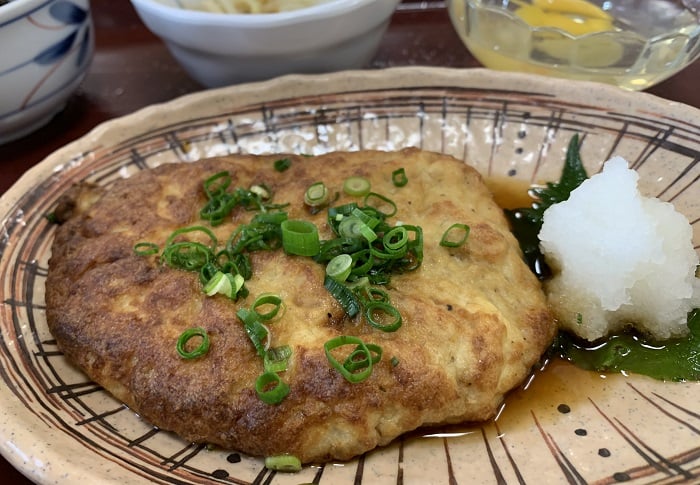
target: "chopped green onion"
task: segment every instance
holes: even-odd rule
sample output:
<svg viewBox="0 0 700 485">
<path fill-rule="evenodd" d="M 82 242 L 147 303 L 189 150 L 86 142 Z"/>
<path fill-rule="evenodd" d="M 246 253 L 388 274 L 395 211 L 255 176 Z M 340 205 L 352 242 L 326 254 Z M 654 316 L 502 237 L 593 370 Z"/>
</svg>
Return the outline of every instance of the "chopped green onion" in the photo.
<svg viewBox="0 0 700 485">
<path fill-rule="evenodd" d="M 272 197 L 272 191 L 264 184 L 259 184 L 251 186 L 250 190 L 239 188 L 229 192 L 225 190 L 230 184 L 230 175 L 226 172 L 221 172 L 211 177 L 205 183 L 204 189 L 207 196 L 208 200 L 204 207 L 200 210 L 200 217 L 208 221 L 213 225 L 217 225 L 223 222 L 224 218 L 237 206 L 241 206 L 247 210 L 258 210 L 264 212 L 271 209 L 278 209 L 289 204 L 267 204 L 263 201 L 269 201 Z M 219 182 L 217 178 L 224 178 L 224 182 Z"/>
<path fill-rule="evenodd" d="M 291 390 L 288 385 L 280 379 L 280 377 L 274 372 L 265 372 L 256 379 L 255 386 L 256 393 L 261 400 L 267 404 L 273 405 L 281 403 Z"/>
<path fill-rule="evenodd" d="M 363 223 L 360 227 L 360 232 L 363 237 L 370 243 L 374 242 L 378 237 L 376 233 L 376 232 L 367 225 Z"/>
<path fill-rule="evenodd" d="M 331 259 L 339 254 L 353 254 L 358 251 L 364 250 L 367 246 L 366 241 L 360 238 L 337 238 L 333 239 L 327 240 L 321 242 L 319 254 L 314 257 L 315 261 L 322 264 L 328 263 Z"/>
<path fill-rule="evenodd" d="M 215 174 L 206 179 L 203 184 L 206 195 L 211 199 L 219 196 L 223 194 L 229 186 L 231 182 L 231 177 L 229 171 L 223 171 Z"/>
<path fill-rule="evenodd" d="M 344 378 L 352 383 L 358 383 L 368 378 L 371 374 L 373 366 L 372 363 L 372 355 L 366 344 L 359 338 L 352 336 L 342 335 L 327 341 L 324 345 L 324 349 L 327 357 L 332 367 L 339 371 Z M 346 345 L 355 345 L 357 350 L 358 347 L 367 359 L 367 365 L 361 368 L 356 372 L 350 371 L 333 356 L 332 351 Z"/>
<path fill-rule="evenodd" d="M 178 236 L 189 233 L 202 233 L 208 238 L 209 242 L 209 246 L 212 251 L 215 251 L 218 244 L 217 238 L 213 232 L 208 228 L 200 225 L 196 225 L 177 229 L 170 234 L 165 243 L 166 247 L 172 245 Z M 182 241 L 185 242 L 191 242 L 189 241 Z"/>
<path fill-rule="evenodd" d="M 204 264 L 200 269 L 200 282 L 205 286 L 211 281 L 218 272 L 222 272 L 217 265 L 210 261 Z"/>
<path fill-rule="evenodd" d="M 157 244 L 149 242 L 141 242 L 134 245 L 133 249 L 134 253 L 138 256 L 145 256 L 154 255 L 159 252 L 159 248 Z"/>
<path fill-rule="evenodd" d="M 350 274 L 355 277 L 360 276 L 364 276 L 371 270 L 374 265 L 374 258 L 369 249 L 362 249 L 364 250 L 357 251 L 351 254 L 353 265 Z"/>
<path fill-rule="evenodd" d="M 282 237 L 282 243 L 285 251 L 289 254 L 304 256 L 316 256 L 320 251 L 320 241 L 317 227 L 312 222 L 301 220 L 286 220 L 281 223 Z"/>
<path fill-rule="evenodd" d="M 352 210 L 351 214 L 364 222 L 369 227 L 373 229 L 377 227 L 381 220 L 366 212 L 361 209 L 356 207 Z"/>
<path fill-rule="evenodd" d="M 388 302 L 376 300 L 367 303 L 365 307 L 365 316 L 369 324 L 373 327 L 386 332 L 394 332 L 400 328 L 402 324 L 402 317 L 398 310 Z"/>
<path fill-rule="evenodd" d="M 390 362 L 392 366 L 393 367 L 394 367 L 398 366 L 400 362 L 398 358 L 395 356 L 391 358 Z"/>
<path fill-rule="evenodd" d="M 371 246 L 370 251 L 373 256 L 378 259 L 385 260 L 399 260 L 403 258 L 407 253 L 408 247 L 405 245 L 395 250 L 391 250 L 385 247 L 379 247 Z"/>
<path fill-rule="evenodd" d="M 264 184 L 255 184 L 250 187 L 250 192 L 254 194 L 259 196 L 263 200 L 269 200 L 272 196 L 272 192 L 268 186 Z"/>
<path fill-rule="evenodd" d="M 440 243 L 441 246 L 453 248 L 460 247 L 467 241 L 470 229 L 468 225 L 460 223 L 455 223 L 446 230 L 442 236 Z"/>
<path fill-rule="evenodd" d="M 200 271 L 202 267 L 213 260 L 214 256 L 210 248 L 200 243 L 192 242 L 178 242 L 165 247 L 162 253 L 161 258 L 168 266 L 189 271 Z"/>
<path fill-rule="evenodd" d="M 344 216 L 340 221 L 338 225 L 338 231 L 340 237 L 358 237 L 362 234 L 360 232 L 360 228 L 364 223 L 360 219 L 354 216 Z"/>
<path fill-rule="evenodd" d="M 282 372 L 287 370 L 289 361 L 293 351 L 289 345 L 285 345 L 279 347 L 271 348 L 266 351 L 263 359 L 264 365 L 264 370 L 267 372 Z"/>
<path fill-rule="evenodd" d="M 224 273 L 221 271 L 217 271 L 214 275 L 204 286 L 203 291 L 208 296 L 212 296 L 218 293 L 223 294 L 232 299 L 236 299 L 238 293 L 245 283 L 243 276 L 239 274 Z"/>
<path fill-rule="evenodd" d="M 282 158 L 284 159 L 279 159 L 274 161 L 273 165 L 275 170 L 279 172 L 283 172 L 290 168 L 292 161 L 288 158 Z"/>
<path fill-rule="evenodd" d="M 211 198 L 208 201 L 200 211 L 200 216 L 202 219 L 209 220 L 212 225 L 218 225 L 223 222 L 224 219 L 238 203 L 238 199 L 230 193 L 224 193 L 219 196 Z"/>
<path fill-rule="evenodd" d="M 366 208 L 374 209 L 385 217 L 390 217 L 395 215 L 397 211 L 396 203 L 390 199 L 380 194 L 370 192 L 365 195 L 364 204 Z"/>
<path fill-rule="evenodd" d="M 348 254 L 339 254 L 329 261 L 326 267 L 326 275 L 341 283 L 345 281 L 351 273 L 353 262 L 352 256 Z"/>
<path fill-rule="evenodd" d="M 372 302 L 378 302 L 389 303 L 390 298 L 387 292 L 382 289 L 375 287 L 371 286 L 369 284 L 365 285 L 359 286 L 353 289 L 365 306 Z"/>
<path fill-rule="evenodd" d="M 265 457 L 265 467 L 271 470 L 290 473 L 299 472 L 302 468 L 300 460 L 296 457 L 291 455 L 278 455 L 280 456 Z"/>
<path fill-rule="evenodd" d="M 355 372 L 369 365 L 369 361 L 373 365 L 377 364 L 381 359 L 383 351 L 380 346 L 373 344 L 367 343 L 366 347 L 370 352 L 370 358 L 369 360 L 359 344 L 355 349 L 346 359 L 342 366 L 350 372 Z"/>
<path fill-rule="evenodd" d="M 264 357 L 265 354 L 269 346 L 270 339 L 269 334 L 269 330 L 259 319 L 256 313 L 245 308 L 240 308 L 235 315 L 243 322 L 244 328 L 256 351 L 259 356 Z"/>
<path fill-rule="evenodd" d="M 397 226 L 387 232 L 386 233 L 383 238 L 383 244 L 385 249 L 389 252 L 395 252 L 400 250 L 406 246 L 408 242 L 408 232 L 405 227 L 401 226 Z"/>
<path fill-rule="evenodd" d="M 304 197 L 304 203 L 312 207 L 323 206 L 328 200 L 329 191 L 326 186 L 323 182 L 314 182 L 306 191 Z"/>
<path fill-rule="evenodd" d="M 392 172 L 392 180 L 393 184 L 397 187 L 403 187 L 408 183 L 408 179 L 405 172 L 405 169 L 402 167 Z"/>
<path fill-rule="evenodd" d="M 186 330 L 180 335 L 177 341 L 176 348 L 179 355 L 184 359 L 194 359 L 204 355 L 208 352 L 210 344 L 210 340 L 206 331 L 201 327 L 194 327 Z M 190 340 L 197 337 L 201 337 L 201 342 L 197 347 L 191 350 L 187 350 L 187 345 Z"/>
<path fill-rule="evenodd" d="M 268 321 L 273 319 L 278 316 L 279 312 L 283 307 L 283 303 L 281 297 L 278 295 L 270 293 L 266 293 L 257 297 L 251 307 L 251 309 L 257 316 L 260 321 Z M 261 309 L 270 307 L 273 307 L 267 311 L 261 312 Z"/>
<path fill-rule="evenodd" d="M 347 178 L 344 182 L 343 187 L 343 191 L 347 194 L 353 196 L 363 196 L 367 194 L 370 190 L 370 182 L 366 178 L 359 176 L 352 176 Z"/>
<path fill-rule="evenodd" d="M 350 318 L 354 317 L 360 310 L 360 304 L 359 302 L 351 290 L 344 284 L 338 282 L 326 274 L 324 281 L 324 286 L 329 292 L 338 302 Z"/>
<path fill-rule="evenodd" d="M 229 255 L 237 255 L 246 251 L 269 250 L 277 249 L 282 246 L 282 234 L 281 223 L 288 217 L 286 212 L 263 212 L 255 215 L 249 224 L 238 226 L 231 235 L 226 244 L 226 250 Z"/>
</svg>

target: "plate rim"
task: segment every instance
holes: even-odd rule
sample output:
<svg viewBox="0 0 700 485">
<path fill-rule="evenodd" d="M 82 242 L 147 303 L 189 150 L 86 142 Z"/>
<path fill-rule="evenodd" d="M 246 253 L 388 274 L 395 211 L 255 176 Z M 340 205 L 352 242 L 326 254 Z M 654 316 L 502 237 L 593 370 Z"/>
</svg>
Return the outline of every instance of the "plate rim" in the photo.
<svg viewBox="0 0 700 485">
<path fill-rule="evenodd" d="M 80 147 L 91 139 L 99 138 L 109 131 L 128 128 L 135 120 L 153 118 L 159 113 L 181 111 L 186 107 L 196 106 L 207 98 L 235 94 L 244 100 L 269 92 L 285 92 L 282 88 L 286 86 L 312 83 L 316 86 L 333 86 L 341 81 L 358 80 L 380 84 L 395 83 L 404 84 L 404 80 L 416 77 L 433 78 L 452 83 L 455 87 L 490 81 L 494 87 L 527 83 L 548 87 L 555 96 L 570 90 L 592 90 L 595 94 L 591 99 L 610 97 L 625 101 L 630 105 L 640 104 L 639 99 L 654 105 L 669 118 L 692 123 L 693 117 L 700 123 L 700 109 L 683 103 L 668 100 L 650 93 L 628 91 L 612 85 L 589 81 L 573 81 L 527 73 L 497 71 L 485 68 L 459 68 L 424 66 L 400 66 L 371 70 L 352 70 L 321 74 L 290 74 L 267 80 L 202 90 L 140 108 L 131 113 L 101 122 L 86 133 L 51 153 L 24 172 L 7 191 L 0 196 L 0 214 L 21 196 L 21 186 L 32 180 L 39 179 L 41 174 L 50 167 L 55 167 L 77 155 Z M 228 106 L 232 108 L 244 106 L 252 103 L 243 101 L 234 102 Z"/>
</svg>

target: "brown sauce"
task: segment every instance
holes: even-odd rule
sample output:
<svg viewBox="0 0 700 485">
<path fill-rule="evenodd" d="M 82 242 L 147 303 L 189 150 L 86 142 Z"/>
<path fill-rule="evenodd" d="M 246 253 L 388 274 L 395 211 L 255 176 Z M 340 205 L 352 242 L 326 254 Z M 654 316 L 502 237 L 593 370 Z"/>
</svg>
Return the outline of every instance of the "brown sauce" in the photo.
<svg viewBox="0 0 700 485">
<path fill-rule="evenodd" d="M 502 176 L 492 176 L 484 179 L 485 185 L 490 189 L 497 204 L 504 209 L 514 209 L 528 207 L 532 204 L 533 200 L 528 193 L 531 183 L 525 180 Z"/>
</svg>

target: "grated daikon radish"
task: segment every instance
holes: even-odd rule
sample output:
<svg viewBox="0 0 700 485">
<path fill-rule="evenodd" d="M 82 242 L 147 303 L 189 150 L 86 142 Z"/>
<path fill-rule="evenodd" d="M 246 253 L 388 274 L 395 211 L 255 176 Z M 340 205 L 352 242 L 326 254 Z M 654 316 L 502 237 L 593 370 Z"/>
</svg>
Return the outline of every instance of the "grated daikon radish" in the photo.
<svg viewBox="0 0 700 485">
<path fill-rule="evenodd" d="M 603 337 L 631 325 L 653 338 L 662 339 L 685 335 L 687 331 L 687 313 L 700 305 L 700 281 L 695 275 L 699 259 L 692 242 L 692 228 L 685 216 L 675 210 L 672 204 L 640 195 L 637 185 L 639 175 L 619 156 L 605 163 L 602 172 L 589 178 L 573 191 L 567 201 L 556 204 L 546 210 L 539 236 L 542 251 L 555 276 L 544 285 L 550 304 L 562 327 L 590 341 Z"/>
</svg>

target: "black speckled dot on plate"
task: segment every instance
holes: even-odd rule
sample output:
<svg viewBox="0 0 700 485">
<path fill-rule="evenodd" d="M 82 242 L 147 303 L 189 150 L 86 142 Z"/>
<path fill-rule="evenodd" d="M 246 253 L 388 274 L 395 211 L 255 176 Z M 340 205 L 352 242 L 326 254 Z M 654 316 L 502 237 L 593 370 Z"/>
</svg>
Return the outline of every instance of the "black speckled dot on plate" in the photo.
<svg viewBox="0 0 700 485">
<path fill-rule="evenodd" d="M 569 405 L 565 404 L 559 404 L 557 408 L 558 411 L 563 414 L 567 414 L 571 412 L 571 409 Z"/>
<path fill-rule="evenodd" d="M 213 478 L 220 479 L 225 479 L 229 477 L 229 473 L 225 470 L 221 469 L 214 470 L 211 474 Z"/>
<path fill-rule="evenodd" d="M 604 458 L 610 457 L 611 455 L 611 451 L 606 448 L 600 448 L 598 451 L 598 455 Z"/>
<path fill-rule="evenodd" d="M 626 482 L 630 480 L 631 478 L 629 474 L 621 472 L 620 472 L 613 474 L 613 479 L 617 482 Z"/>
<path fill-rule="evenodd" d="M 236 453 L 232 453 L 227 456 L 227 461 L 230 463 L 237 463 L 241 462 L 241 458 L 240 454 Z"/>
<path fill-rule="evenodd" d="M 584 429 L 580 428 L 575 430 L 575 434 L 578 436 L 587 436 L 587 431 Z"/>
</svg>

